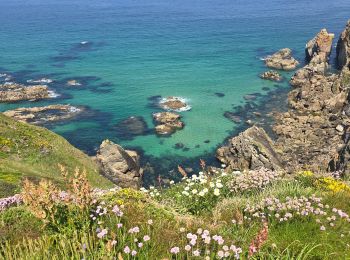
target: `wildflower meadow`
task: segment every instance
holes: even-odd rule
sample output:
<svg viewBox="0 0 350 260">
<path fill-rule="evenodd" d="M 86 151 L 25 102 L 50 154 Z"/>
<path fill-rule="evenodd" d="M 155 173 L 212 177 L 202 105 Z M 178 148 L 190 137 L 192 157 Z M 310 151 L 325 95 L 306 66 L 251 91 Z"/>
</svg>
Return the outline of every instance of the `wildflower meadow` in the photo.
<svg viewBox="0 0 350 260">
<path fill-rule="evenodd" d="M 184 175 L 181 181 L 177 183 L 173 181 L 161 185 L 157 182 L 152 186 L 139 190 L 115 188 L 104 190 L 92 189 L 86 177 L 86 172 L 78 170 L 71 175 L 61 166 L 62 176 L 69 185 L 64 190 L 47 180 L 36 183 L 26 180 L 20 194 L 0 200 L 0 259 L 7 259 L 256 259 L 345 259 L 350 257 L 350 207 L 349 202 L 350 194 L 347 180 L 335 173 L 319 174 L 308 171 L 300 172 L 293 175 L 264 169 L 228 172 L 224 169 L 210 168 L 203 166 L 201 171 L 191 176 Z"/>
</svg>

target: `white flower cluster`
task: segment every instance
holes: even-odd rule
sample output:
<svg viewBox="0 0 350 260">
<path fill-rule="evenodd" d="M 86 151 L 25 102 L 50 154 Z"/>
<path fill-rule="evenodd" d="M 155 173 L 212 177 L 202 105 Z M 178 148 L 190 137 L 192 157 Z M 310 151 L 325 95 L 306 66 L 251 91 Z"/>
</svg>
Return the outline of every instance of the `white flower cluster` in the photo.
<svg viewBox="0 0 350 260">
<path fill-rule="evenodd" d="M 159 190 L 154 187 L 155 186 L 150 186 L 148 191 L 147 189 L 143 187 L 139 190 L 145 193 L 148 193 L 151 197 L 155 198 L 153 197 L 159 197 L 160 195 L 160 194 Z"/>
<path fill-rule="evenodd" d="M 227 175 L 225 172 L 221 172 L 221 174 L 214 178 L 209 177 L 205 174 L 201 172 L 200 171 L 198 175 L 193 175 L 189 178 L 185 177 L 183 178 L 184 184 L 182 192 L 181 190 L 181 194 L 182 196 L 191 197 L 203 197 L 207 195 L 212 193 L 216 196 L 220 196 L 221 194 L 221 190 L 224 186 L 222 182 L 222 177 L 224 177 Z"/>
</svg>

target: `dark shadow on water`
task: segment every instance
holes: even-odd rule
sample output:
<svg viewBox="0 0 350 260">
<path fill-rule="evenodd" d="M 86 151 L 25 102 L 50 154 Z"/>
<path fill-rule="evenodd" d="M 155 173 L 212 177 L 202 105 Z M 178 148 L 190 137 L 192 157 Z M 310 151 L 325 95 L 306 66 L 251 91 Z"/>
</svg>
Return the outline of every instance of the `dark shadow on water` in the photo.
<svg viewBox="0 0 350 260">
<path fill-rule="evenodd" d="M 82 54 L 85 53 L 95 51 L 107 45 L 107 43 L 102 41 L 98 42 L 83 41 L 81 42 L 72 44 L 69 49 L 59 51 L 59 54 L 51 57 L 49 59 L 52 63 L 51 65 L 55 67 L 64 67 L 67 62 L 79 60 L 83 58 Z"/>
</svg>

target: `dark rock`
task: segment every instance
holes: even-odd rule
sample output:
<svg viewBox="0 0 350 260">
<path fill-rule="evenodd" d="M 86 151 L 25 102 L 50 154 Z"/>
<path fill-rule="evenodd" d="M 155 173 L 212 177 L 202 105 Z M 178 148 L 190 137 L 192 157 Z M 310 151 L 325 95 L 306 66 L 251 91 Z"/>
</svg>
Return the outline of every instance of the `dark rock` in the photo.
<svg viewBox="0 0 350 260">
<path fill-rule="evenodd" d="M 241 118 L 234 113 L 232 112 L 226 111 L 224 114 L 225 117 L 236 123 L 241 123 L 242 119 L 241 121 Z"/>
<path fill-rule="evenodd" d="M 176 143 L 174 148 L 177 149 L 183 149 L 184 148 L 184 144 L 182 143 Z"/>
<path fill-rule="evenodd" d="M 133 136 L 139 135 L 143 135 L 147 133 L 148 131 L 148 127 L 146 122 L 143 117 L 139 116 L 132 116 L 128 118 L 123 120 L 116 125 L 116 128 L 119 133 L 129 135 L 135 135 Z"/>
<path fill-rule="evenodd" d="M 336 53 L 337 51 L 336 57 L 337 55 L 337 63 L 340 69 L 341 68 L 346 67 L 350 69 L 350 19 L 347 23 L 346 27 L 342 33 L 341 34 L 338 41 L 337 46 Z"/>
<path fill-rule="evenodd" d="M 223 97 L 226 95 L 223 93 L 217 92 L 214 94 L 218 97 Z"/>
</svg>

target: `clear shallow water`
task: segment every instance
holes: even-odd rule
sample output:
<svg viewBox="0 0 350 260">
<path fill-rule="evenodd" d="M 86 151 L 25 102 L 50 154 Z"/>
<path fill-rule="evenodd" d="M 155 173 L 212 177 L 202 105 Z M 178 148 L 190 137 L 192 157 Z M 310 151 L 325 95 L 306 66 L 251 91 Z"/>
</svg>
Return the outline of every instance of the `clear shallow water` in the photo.
<svg viewBox="0 0 350 260">
<path fill-rule="evenodd" d="M 37 102 L 35 105 L 45 105 L 51 103 L 65 103 L 75 105 L 87 105 L 92 111 L 89 116 L 49 127 L 64 136 L 76 146 L 92 155 L 103 139 L 109 138 L 127 147 L 138 147 L 144 151 L 144 156 L 150 156 L 154 161 L 169 163 L 186 158 L 195 158 L 214 153 L 215 149 L 237 126 L 223 116 L 225 111 L 232 111 L 234 106 L 244 105 L 243 95 L 254 93 L 266 93 L 263 88 L 274 89 L 275 83 L 261 80 L 258 76 L 265 68 L 260 58 L 284 47 L 293 48 L 296 59 L 303 60 L 305 43 L 323 27 L 339 35 L 350 15 L 350 4 L 348 0 L 291 1 L 273 0 L 269 1 L 247 0 L 188 1 L 182 0 L 103 0 L 99 1 L 85 0 L 14 0 L 8 1 L 0 0 L 0 22 L 1 26 L 0 43 L 0 71 L 14 73 L 16 81 L 24 81 L 41 76 L 49 77 L 57 81 L 52 86 L 62 97 L 54 100 Z M 117 134 L 115 127 L 120 121 L 130 116 L 142 116 L 152 129 L 152 113 L 160 110 L 151 105 L 149 98 L 156 95 L 167 96 L 175 95 L 187 98 L 193 110 L 182 113 L 186 127 L 169 138 L 160 138 L 152 134 L 130 139 Z M 77 79 L 85 84 L 82 88 L 66 87 L 63 83 L 68 79 Z M 10 105 L 0 104 L 1 111 L 16 107 L 34 105 L 33 103 L 19 103 Z M 190 149 L 174 149 L 175 144 L 180 142 Z M 289 88 L 286 81 L 279 84 L 279 88 Z M 224 97 L 215 96 L 215 92 L 224 93 Z M 83 41 L 88 41 L 87 46 L 78 45 Z"/>
</svg>

